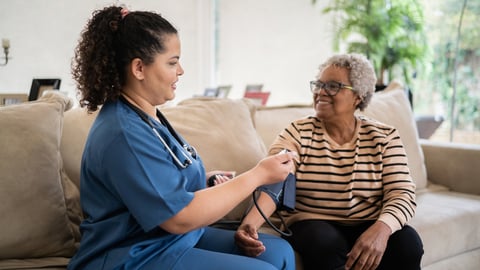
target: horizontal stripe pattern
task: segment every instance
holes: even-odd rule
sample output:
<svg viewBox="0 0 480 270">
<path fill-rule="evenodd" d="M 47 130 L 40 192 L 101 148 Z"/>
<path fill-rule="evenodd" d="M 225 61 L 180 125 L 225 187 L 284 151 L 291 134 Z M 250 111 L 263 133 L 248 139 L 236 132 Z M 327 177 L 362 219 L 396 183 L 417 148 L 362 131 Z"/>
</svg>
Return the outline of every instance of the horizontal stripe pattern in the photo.
<svg viewBox="0 0 480 270">
<path fill-rule="evenodd" d="M 276 139 L 270 148 L 270 154 L 276 153 L 281 149 L 286 148 L 297 151 L 299 157 L 296 167 L 297 184 L 296 211 L 287 214 L 289 220 L 295 221 L 307 218 L 316 218 L 343 221 L 373 220 L 380 219 L 386 223 L 395 231 L 399 229 L 415 215 L 415 186 L 410 176 L 406 154 L 398 132 L 395 128 L 363 117 L 358 118 L 357 130 L 356 135 L 350 142 L 343 145 L 338 145 L 327 134 L 322 121 L 314 117 L 309 117 L 292 122 Z"/>
</svg>

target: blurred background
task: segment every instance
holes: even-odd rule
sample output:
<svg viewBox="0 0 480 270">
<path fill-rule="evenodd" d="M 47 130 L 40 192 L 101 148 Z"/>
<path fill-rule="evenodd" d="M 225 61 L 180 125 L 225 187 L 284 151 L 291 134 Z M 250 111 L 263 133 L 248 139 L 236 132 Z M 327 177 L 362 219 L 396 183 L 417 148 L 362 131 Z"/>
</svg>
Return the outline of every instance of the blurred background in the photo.
<svg viewBox="0 0 480 270">
<path fill-rule="evenodd" d="M 428 139 L 480 144 L 480 87 L 479 82 L 480 32 L 477 19 L 480 14 L 480 1 L 456 0 L 327 0 L 141 0 L 121 1 L 27 0 L 0 0 L 0 36 L 3 48 L 8 47 L 8 64 L 0 47 L 0 94 L 29 94 L 33 79 L 61 78 L 60 91 L 76 99 L 75 84 L 70 75 L 71 59 L 81 31 L 94 10 L 110 5 L 123 5 L 132 10 L 149 10 L 159 12 L 178 28 L 182 45 L 181 63 L 186 71 L 178 85 L 175 103 L 180 100 L 208 93 L 207 89 L 229 89 L 221 93 L 220 97 L 243 98 L 249 85 L 261 85 L 262 92 L 270 92 L 264 105 L 305 104 L 312 102 L 308 83 L 316 74 L 318 65 L 333 53 L 355 51 L 366 54 L 376 66 L 379 85 L 395 80 L 403 83 L 411 100 L 413 110 L 420 120 L 425 119 L 438 125 Z"/>
</svg>

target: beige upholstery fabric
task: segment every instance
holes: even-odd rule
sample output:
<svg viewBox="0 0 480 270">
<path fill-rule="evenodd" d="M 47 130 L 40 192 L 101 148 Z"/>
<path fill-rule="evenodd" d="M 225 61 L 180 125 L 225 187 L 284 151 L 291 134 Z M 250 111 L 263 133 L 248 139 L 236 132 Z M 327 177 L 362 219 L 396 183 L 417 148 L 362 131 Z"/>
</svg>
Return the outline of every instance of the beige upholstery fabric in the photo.
<svg viewBox="0 0 480 270">
<path fill-rule="evenodd" d="M 424 140 L 420 140 L 423 152 L 425 156 L 425 164 L 428 174 L 428 180 L 433 183 L 445 186 L 451 190 L 456 192 L 480 195 L 480 181 L 477 180 L 480 174 L 480 167 L 478 166 L 480 159 L 480 145 L 443 142 L 436 142 Z M 472 161 L 477 163 L 477 166 L 472 166 Z"/>
<path fill-rule="evenodd" d="M 404 144 L 408 159 L 411 175 L 416 185 L 417 190 L 420 189 L 425 188 L 427 184 L 427 178 L 423 153 L 420 146 L 416 125 L 409 102 L 402 88 L 397 83 L 392 83 L 388 88 L 381 92 L 375 93 L 370 103 L 364 112 L 357 112 L 359 113 L 376 120 L 396 127 Z"/>
<path fill-rule="evenodd" d="M 78 188 L 80 185 L 80 168 L 83 151 L 90 128 L 99 111 L 91 113 L 87 113 L 86 109 L 77 107 L 66 112 L 64 118 L 64 124 L 61 142 L 61 154 L 63 158 L 64 168 L 67 174 Z"/>
<path fill-rule="evenodd" d="M 58 93 L 51 93 L 34 102 L 26 103 L 4 107 L 0 107 L 0 169 L 1 173 L 0 188 L 0 229 L 1 233 L 0 248 L 0 259 L 16 259 L 42 257 L 68 257 L 74 254 L 79 238 L 78 225 L 81 219 L 78 190 L 63 172 L 59 148 L 63 121 L 63 112 L 71 106 L 70 100 Z"/>
<path fill-rule="evenodd" d="M 471 250 L 478 249 L 480 241 L 480 227 L 476 224 L 480 224 L 480 203 L 479 196 L 470 195 L 454 192 L 443 191 L 441 192 L 426 192 L 417 195 L 417 206 L 416 215 L 410 224 L 420 233 L 424 246 L 425 253 L 422 262 L 424 266 Z M 458 269 L 466 269 L 464 268 L 455 268 Z"/>
<path fill-rule="evenodd" d="M 313 107 L 313 104 L 310 105 L 293 105 L 269 107 L 258 107 L 255 113 L 255 126 L 265 145 L 268 149 L 271 144 L 278 134 L 285 128 L 293 121 L 308 116 L 316 114 Z"/>
<path fill-rule="evenodd" d="M 474 250 L 468 251 L 464 253 L 459 254 L 455 256 L 446 258 L 442 258 L 442 260 L 434 263 L 433 264 L 429 264 L 422 268 L 422 270 L 456 270 L 460 269 L 465 270 L 478 270 L 480 267 L 480 249 L 476 249 Z"/>
<path fill-rule="evenodd" d="M 205 165 L 207 171 L 214 170 L 224 170 L 235 171 L 239 174 L 254 167 L 260 159 L 266 156 L 266 150 L 264 145 L 254 128 L 251 116 L 251 108 L 246 100 L 216 99 L 189 99 L 181 102 L 175 107 L 164 108 L 162 111 L 172 125 L 180 135 L 184 137 L 187 142 L 195 147 L 200 155 Z"/>
</svg>

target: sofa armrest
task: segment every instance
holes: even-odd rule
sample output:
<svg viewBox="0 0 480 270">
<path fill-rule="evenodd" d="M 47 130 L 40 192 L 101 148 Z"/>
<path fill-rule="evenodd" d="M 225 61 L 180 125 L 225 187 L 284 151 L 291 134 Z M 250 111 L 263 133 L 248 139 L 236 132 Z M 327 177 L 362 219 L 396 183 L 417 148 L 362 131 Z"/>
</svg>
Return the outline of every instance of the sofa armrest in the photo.
<svg viewBox="0 0 480 270">
<path fill-rule="evenodd" d="M 421 139 L 420 142 L 423 150 L 428 179 L 433 183 L 442 185 L 447 187 L 454 191 L 465 193 L 480 195 L 480 145 L 439 142 L 435 142 Z"/>
</svg>

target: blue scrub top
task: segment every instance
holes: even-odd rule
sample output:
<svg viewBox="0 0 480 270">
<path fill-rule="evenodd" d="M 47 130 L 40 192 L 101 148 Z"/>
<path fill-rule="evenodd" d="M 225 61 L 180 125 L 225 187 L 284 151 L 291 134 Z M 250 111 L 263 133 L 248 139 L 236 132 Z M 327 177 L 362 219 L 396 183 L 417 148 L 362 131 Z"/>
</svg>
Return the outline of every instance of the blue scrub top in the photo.
<svg viewBox="0 0 480 270">
<path fill-rule="evenodd" d="M 205 170 L 200 157 L 193 158 L 172 135 L 165 126 L 150 118 L 156 129 L 169 146 L 183 163 L 184 159 L 183 151 L 194 162 L 185 169 L 179 168 L 165 147 L 148 124 L 141 119 L 128 105 L 121 101 L 104 103 L 90 131 L 83 154 L 81 169 L 81 203 L 86 217 L 81 226 L 82 237 L 78 251 L 70 262 L 68 269 L 114 269 L 122 265 L 127 269 L 138 269 L 153 260 L 162 263 L 156 269 L 170 269 L 181 256 L 186 251 L 194 246 L 205 230 L 200 229 L 179 235 L 171 234 L 161 229 L 158 225 L 175 215 L 192 201 L 194 192 L 205 187 Z"/>
</svg>

